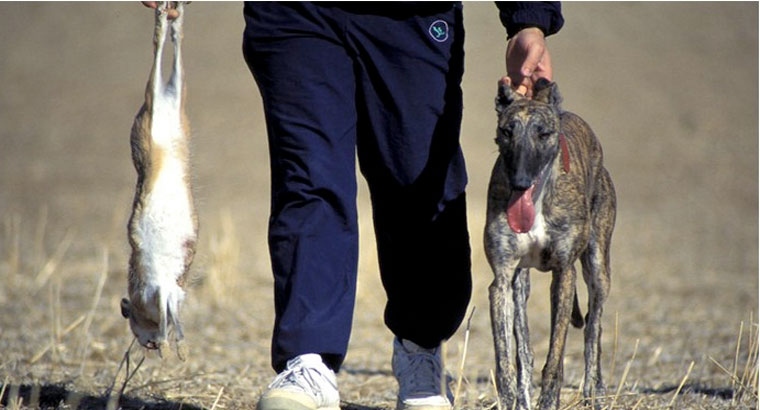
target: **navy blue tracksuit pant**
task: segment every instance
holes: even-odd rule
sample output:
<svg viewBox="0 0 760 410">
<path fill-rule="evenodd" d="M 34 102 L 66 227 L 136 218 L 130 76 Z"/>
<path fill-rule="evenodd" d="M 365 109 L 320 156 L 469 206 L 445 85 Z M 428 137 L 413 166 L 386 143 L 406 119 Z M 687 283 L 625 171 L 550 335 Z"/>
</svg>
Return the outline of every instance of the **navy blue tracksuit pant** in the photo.
<svg viewBox="0 0 760 410">
<path fill-rule="evenodd" d="M 355 155 L 370 189 L 381 276 L 388 300 L 385 311 L 385 323 L 395 335 L 426 347 L 436 346 L 455 332 L 464 316 L 471 292 L 470 253 L 465 204 L 466 171 L 459 140 L 462 105 L 461 81 L 464 61 L 461 3 L 273 3 L 246 3 L 243 53 L 259 87 L 265 111 L 270 150 L 272 187 L 269 244 L 275 283 L 275 323 L 272 348 L 272 365 L 279 373 L 289 359 L 303 353 L 318 353 L 336 371 L 344 359 L 349 339 L 355 296 L 358 252 Z"/>
</svg>

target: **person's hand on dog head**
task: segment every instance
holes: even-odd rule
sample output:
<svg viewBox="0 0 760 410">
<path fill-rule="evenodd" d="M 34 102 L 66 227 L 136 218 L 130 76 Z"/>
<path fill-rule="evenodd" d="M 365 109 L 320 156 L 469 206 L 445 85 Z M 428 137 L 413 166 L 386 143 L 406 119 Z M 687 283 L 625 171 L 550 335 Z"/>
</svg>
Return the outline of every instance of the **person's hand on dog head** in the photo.
<svg viewBox="0 0 760 410">
<path fill-rule="evenodd" d="M 506 53 L 506 62 L 507 74 L 514 89 L 519 93 L 531 98 L 535 82 L 540 78 L 545 78 L 550 81 L 552 80 L 552 72 L 551 59 L 545 41 L 544 33 L 537 27 L 529 27 L 520 31 L 508 41 Z"/>
</svg>

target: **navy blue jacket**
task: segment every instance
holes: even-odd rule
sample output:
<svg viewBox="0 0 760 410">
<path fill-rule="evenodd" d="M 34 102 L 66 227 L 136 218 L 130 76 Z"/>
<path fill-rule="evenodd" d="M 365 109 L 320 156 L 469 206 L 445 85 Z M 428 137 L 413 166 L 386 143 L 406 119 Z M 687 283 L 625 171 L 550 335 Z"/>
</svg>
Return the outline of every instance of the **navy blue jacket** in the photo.
<svg viewBox="0 0 760 410">
<path fill-rule="evenodd" d="M 561 6 L 560 2 L 518 2 L 511 1 L 507 2 L 496 2 L 500 15 L 501 22 L 507 30 L 509 39 L 522 29 L 529 27 L 536 27 L 542 30 L 545 36 L 553 34 L 559 31 L 563 25 L 564 21 L 561 11 Z"/>
<path fill-rule="evenodd" d="M 564 22 L 561 11 L 561 5 L 559 1 L 506 1 L 502 2 L 496 1 L 499 12 L 500 20 L 505 27 L 510 38 L 526 27 L 536 27 L 542 30 L 546 37 L 560 30 Z M 404 17 L 420 14 L 433 14 L 449 10 L 454 2 L 420 1 L 398 1 L 394 2 L 382 1 L 364 1 L 360 2 L 350 1 L 333 2 L 328 0 L 314 3 L 320 6 L 337 7 L 351 12 Z M 246 8 L 254 6 L 250 3 L 246 2 Z"/>
<path fill-rule="evenodd" d="M 557 33 L 563 25 L 564 21 L 561 11 L 561 3 L 557 1 L 496 1 L 501 21 L 505 27 L 510 38 L 523 29 L 529 27 L 536 27 L 542 30 L 546 36 Z M 318 5 L 325 5 L 336 6 L 353 12 L 386 15 L 395 15 L 400 17 L 418 14 L 431 14 L 448 10 L 454 2 L 422 1 L 399 1 L 395 2 L 381 1 L 367 1 L 357 2 L 349 1 L 347 2 L 317 2 Z"/>
</svg>

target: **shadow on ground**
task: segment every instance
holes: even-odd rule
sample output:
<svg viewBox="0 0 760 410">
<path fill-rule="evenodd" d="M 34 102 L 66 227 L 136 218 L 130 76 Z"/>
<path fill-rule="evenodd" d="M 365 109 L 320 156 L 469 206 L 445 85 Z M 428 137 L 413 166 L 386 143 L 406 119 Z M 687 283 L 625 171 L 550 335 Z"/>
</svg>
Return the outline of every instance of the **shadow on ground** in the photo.
<svg viewBox="0 0 760 410">
<path fill-rule="evenodd" d="M 90 394 L 69 390 L 64 385 L 56 384 L 49 385 L 14 385 L 0 386 L 0 391 L 4 391 L 0 401 L 0 406 L 9 407 L 21 400 L 24 406 L 43 409 L 63 407 L 84 410 L 100 410 L 108 408 L 109 400 L 108 395 L 97 396 Z M 202 410 L 202 408 L 186 403 L 168 401 L 164 400 L 148 401 L 123 395 L 113 407 L 125 410 L 136 410 L 140 409 L 149 410 Z M 352 409 L 370 409 L 362 407 L 348 407 Z"/>
<path fill-rule="evenodd" d="M 98 396 L 71 390 L 60 384 L 40 385 L 0 385 L 0 391 L 4 392 L 0 400 L 0 407 L 11 407 L 21 399 L 23 405 L 28 407 L 44 409 L 64 407 L 81 410 L 100 410 L 108 408 L 109 398 L 107 394 Z M 186 403 L 163 400 L 148 401 L 124 395 L 113 408 L 124 410 L 202 410 L 202 408 Z M 341 402 L 341 410 L 385 410 L 381 407 L 371 407 L 349 402 Z"/>
<path fill-rule="evenodd" d="M 385 408 L 381 407 L 373 407 L 347 402 L 343 401 L 345 402 L 341 402 L 341 410 L 385 410 Z"/>
<path fill-rule="evenodd" d="M 732 388 L 728 387 L 716 388 L 707 386 L 697 383 L 688 383 L 681 387 L 679 394 L 689 394 L 687 393 L 699 394 L 724 400 L 730 400 L 734 398 L 735 392 Z M 640 389 L 641 393 L 648 394 L 667 394 L 678 390 L 679 386 L 673 385 L 669 385 L 657 388 L 646 388 Z"/>
</svg>

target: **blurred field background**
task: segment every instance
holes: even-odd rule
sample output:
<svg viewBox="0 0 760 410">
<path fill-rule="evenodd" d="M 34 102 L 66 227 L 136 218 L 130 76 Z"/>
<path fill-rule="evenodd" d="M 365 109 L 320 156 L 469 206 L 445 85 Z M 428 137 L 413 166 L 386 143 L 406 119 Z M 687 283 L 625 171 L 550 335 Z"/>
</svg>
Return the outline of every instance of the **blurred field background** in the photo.
<svg viewBox="0 0 760 410">
<path fill-rule="evenodd" d="M 127 241 L 126 228 L 135 182 L 128 141 L 132 120 L 140 105 L 151 62 L 152 13 L 134 3 L 4 3 L 0 4 L 0 245 L 0 397 L 7 408 L 107 408 L 109 385 L 124 393 L 119 406 L 131 409 L 254 408 L 258 395 L 274 375 L 269 365 L 269 342 L 273 319 L 271 277 L 266 241 L 269 177 L 265 130 L 260 97 L 241 55 L 242 4 L 194 2 L 187 10 L 185 54 L 188 88 L 188 110 L 193 130 L 192 160 L 201 239 L 193 270 L 198 278 L 183 313 L 190 354 L 186 362 L 150 354 L 123 390 L 126 372 L 116 370 L 132 339 L 126 321 L 119 316 L 119 299 L 126 294 Z M 610 397 L 606 403 L 615 408 L 757 408 L 758 224 L 758 3 L 592 3 L 564 3 L 565 28 L 548 42 L 565 108 L 584 116 L 600 138 L 618 193 L 618 218 L 612 249 L 613 285 L 604 315 L 603 362 Z M 504 72 L 505 35 L 493 2 L 469 2 L 465 5 L 466 41 L 465 105 L 462 140 L 470 174 L 469 207 L 474 283 L 469 341 L 463 366 L 465 326 L 446 344 L 447 367 L 453 378 L 463 378 L 456 406 L 469 409 L 497 408 L 489 371 L 494 367 L 486 291 L 492 277 L 481 244 L 488 174 L 495 158 L 493 101 L 497 80 Z M 360 193 L 361 251 L 358 294 L 352 342 L 339 382 L 345 409 L 390 409 L 395 405 L 396 386 L 390 372 L 391 335 L 381 322 L 384 296 L 380 286 L 366 188 Z M 534 380 L 537 384 L 549 343 L 549 275 L 533 272 L 529 316 L 536 361 Z M 582 331 L 572 329 L 568 335 L 562 408 L 576 407 L 583 370 Z M 132 349 L 131 368 L 144 354 Z M 579 274 L 582 306 L 586 294 Z"/>
</svg>

